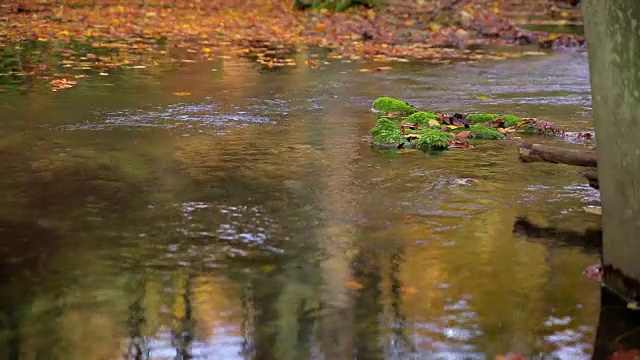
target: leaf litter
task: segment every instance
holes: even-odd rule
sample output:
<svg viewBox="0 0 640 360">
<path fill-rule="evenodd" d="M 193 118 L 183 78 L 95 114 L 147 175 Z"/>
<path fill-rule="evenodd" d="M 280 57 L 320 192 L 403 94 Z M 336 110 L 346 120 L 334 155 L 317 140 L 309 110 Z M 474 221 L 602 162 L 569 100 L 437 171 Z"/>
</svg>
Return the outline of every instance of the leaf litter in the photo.
<svg viewBox="0 0 640 360">
<path fill-rule="evenodd" d="M 354 8 L 340 13 L 324 10 L 296 11 L 286 0 L 258 0 L 252 1 L 226 0 L 207 3 L 182 0 L 145 0 L 142 7 L 139 1 L 92 0 L 68 0 L 59 5 L 51 1 L 27 3 L 16 0 L 7 0 L 0 9 L 0 36 L 0 52 L 19 57 L 31 43 L 51 43 L 34 52 L 60 59 L 55 66 L 107 76 L 112 69 L 122 67 L 142 70 L 166 61 L 195 62 L 238 56 L 247 57 L 268 68 L 306 65 L 315 70 L 334 61 L 371 60 L 387 64 L 360 71 L 387 71 L 391 69 L 390 63 L 417 60 L 433 63 L 443 63 L 523 56 L 523 52 L 499 52 L 478 46 L 522 43 L 524 37 L 531 44 L 538 37 L 519 29 L 512 21 L 501 17 L 481 0 L 460 1 L 455 10 L 464 15 L 464 19 L 450 21 L 451 25 L 439 24 L 436 19 L 437 9 L 412 10 L 397 6 L 386 6 L 379 9 Z M 41 63 L 33 56 L 28 71 L 16 65 L 9 67 L 9 74 L 33 75 L 50 80 L 51 64 Z M 321 58 L 301 61 L 297 55 L 310 48 L 324 48 L 326 52 Z M 70 77 L 51 83 L 53 91 L 72 88 L 75 80 Z M 8 68 L 0 63 L 0 72 Z"/>
</svg>

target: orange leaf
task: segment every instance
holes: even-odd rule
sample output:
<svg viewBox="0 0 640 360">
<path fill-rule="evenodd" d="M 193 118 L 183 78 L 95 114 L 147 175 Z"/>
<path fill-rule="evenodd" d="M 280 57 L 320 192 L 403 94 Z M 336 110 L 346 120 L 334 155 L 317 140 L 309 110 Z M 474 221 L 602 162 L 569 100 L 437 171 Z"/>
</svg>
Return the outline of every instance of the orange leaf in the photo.
<svg viewBox="0 0 640 360">
<path fill-rule="evenodd" d="M 178 96 L 188 96 L 192 94 L 189 92 L 173 92 L 173 95 Z"/>
<path fill-rule="evenodd" d="M 471 134 L 471 132 L 469 131 L 463 131 L 455 135 L 455 137 L 460 139 L 461 138 L 468 138 Z"/>
<path fill-rule="evenodd" d="M 352 280 L 350 281 L 345 282 L 345 286 L 350 289 L 355 290 L 359 290 L 365 287 L 360 283 Z"/>
</svg>

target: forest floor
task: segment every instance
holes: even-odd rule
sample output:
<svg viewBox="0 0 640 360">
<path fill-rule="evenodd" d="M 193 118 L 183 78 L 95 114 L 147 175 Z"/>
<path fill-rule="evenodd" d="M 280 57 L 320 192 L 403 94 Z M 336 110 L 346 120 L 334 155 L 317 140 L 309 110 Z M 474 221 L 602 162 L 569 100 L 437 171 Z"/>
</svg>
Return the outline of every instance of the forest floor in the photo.
<svg viewBox="0 0 640 360">
<path fill-rule="evenodd" d="M 141 67 L 155 64 L 154 54 L 185 61 L 210 60 L 220 56 L 247 56 L 269 67 L 296 65 L 299 60 L 291 56 L 308 47 L 327 48 L 327 59 L 311 59 L 304 61 L 312 68 L 329 59 L 357 60 L 368 59 L 383 61 L 417 59 L 433 63 L 457 61 L 472 61 L 519 56 L 523 53 L 485 50 L 494 45 L 540 44 L 554 39 L 554 35 L 523 31 L 512 21 L 501 16 L 501 9 L 486 0 L 454 1 L 455 5 L 445 9 L 386 6 L 380 9 L 355 8 L 343 13 L 336 13 L 323 10 L 295 11 L 290 0 L 255 0 L 250 2 L 234 0 L 216 1 L 214 6 L 198 1 L 175 0 L 171 1 L 151 0 L 140 2 L 117 0 L 67 0 L 64 6 L 21 0 L 0 5 L 0 50 L 20 50 L 21 44 L 43 42 L 57 44 L 52 51 L 60 56 L 59 62 L 67 67 L 92 69 L 101 72 L 121 66 Z M 46 65 L 34 66 L 22 70 L 37 75 L 49 71 Z M 81 52 L 73 44 L 88 44 Z"/>
</svg>

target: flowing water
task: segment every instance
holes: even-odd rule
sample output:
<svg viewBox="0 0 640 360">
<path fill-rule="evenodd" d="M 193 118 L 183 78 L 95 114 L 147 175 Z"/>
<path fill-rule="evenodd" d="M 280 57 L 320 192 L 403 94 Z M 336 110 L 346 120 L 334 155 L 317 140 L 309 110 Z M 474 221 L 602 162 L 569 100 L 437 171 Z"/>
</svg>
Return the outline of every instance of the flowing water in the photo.
<svg viewBox="0 0 640 360">
<path fill-rule="evenodd" d="M 536 358 L 584 359 L 592 353 L 600 308 L 600 286 L 580 273 L 598 260 L 597 249 L 579 245 L 585 231 L 599 229 L 599 217 L 583 212 L 583 207 L 598 204 L 598 197 L 575 167 L 517 161 L 517 141 L 477 141 L 473 150 L 450 150 L 439 155 L 371 149 L 365 140 L 376 118 L 369 109 L 379 95 L 396 96 L 420 107 L 442 111 L 497 112 L 545 118 L 568 130 L 592 129 L 587 60 L 580 54 L 560 54 L 487 63 L 431 66 L 417 63 L 396 63 L 388 72 L 360 72 L 361 65 L 336 61 L 313 70 L 305 65 L 272 71 L 242 59 L 221 59 L 211 62 L 125 70 L 82 80 L 76 87 L 55 93 L 19 78 L 17 83 L 5 79 L 0 105 L 0 358 L 15 359 L 489 359 L 515 351 Z M 549 230 L 541 234 L 513 229 L 525 220 Z M 539 138 L 535 141 L 563 144 L 561 139 Z"/>
</svg>

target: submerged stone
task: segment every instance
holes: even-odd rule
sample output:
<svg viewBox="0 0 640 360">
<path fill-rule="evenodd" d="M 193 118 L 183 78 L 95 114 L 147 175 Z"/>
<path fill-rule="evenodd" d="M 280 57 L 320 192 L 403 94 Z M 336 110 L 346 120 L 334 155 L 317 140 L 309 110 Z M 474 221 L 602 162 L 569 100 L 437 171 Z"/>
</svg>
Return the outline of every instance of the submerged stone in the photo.
<svg viewBox="0 0 640 360">
<path fill-rule="evenodd" d="M 406 141 L 403 136 L 402 131 L 398 123 L 388 118 L 382 117 L 377 122 L 375 126 L 370 130 L 373 140 L 373 144 L 376 146 L 389 147 L 394 146 L 398 146 Z"/>
</svg>

